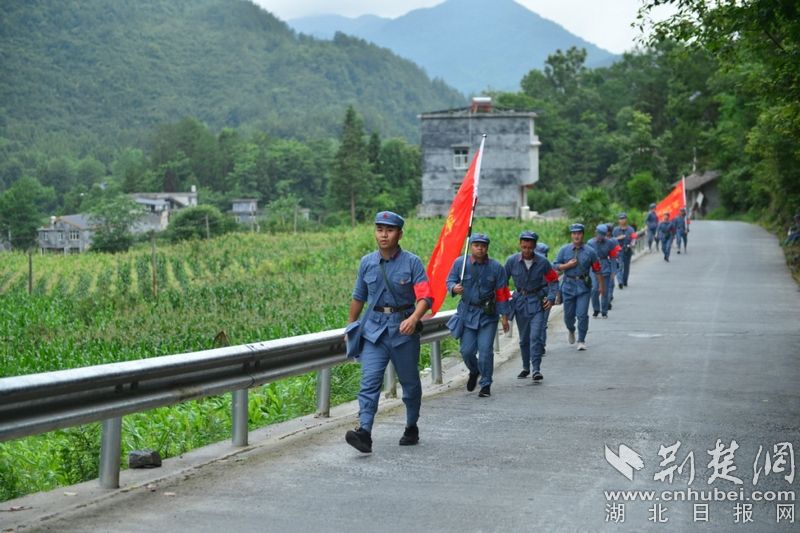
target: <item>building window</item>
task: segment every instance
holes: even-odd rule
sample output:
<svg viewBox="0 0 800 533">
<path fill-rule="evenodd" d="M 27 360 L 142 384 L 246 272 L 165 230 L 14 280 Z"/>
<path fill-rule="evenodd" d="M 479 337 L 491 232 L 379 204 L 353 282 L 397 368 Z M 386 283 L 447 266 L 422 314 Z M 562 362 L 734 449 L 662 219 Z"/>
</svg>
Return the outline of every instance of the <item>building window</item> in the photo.
<svg viewBox="0 0 800 533">
<path fill-rule="evenodd" d="M 469 165 L 469 147 L 453 147 L 453 169 L 467 169 Z"/>
<path fill-rule="evenodd" d="M 69 233 L 69 240 L 74 241 L 76 241 L 80 239 L 80 235 L 79 231 L 73 230 L 72 229 Z"/>
<path fill-rule="evenodd" d="M 64 239 L 64 232 L 62 231 L 58 231 L 57 237 L 58 241 L 63 241 Z"/>
</svg>

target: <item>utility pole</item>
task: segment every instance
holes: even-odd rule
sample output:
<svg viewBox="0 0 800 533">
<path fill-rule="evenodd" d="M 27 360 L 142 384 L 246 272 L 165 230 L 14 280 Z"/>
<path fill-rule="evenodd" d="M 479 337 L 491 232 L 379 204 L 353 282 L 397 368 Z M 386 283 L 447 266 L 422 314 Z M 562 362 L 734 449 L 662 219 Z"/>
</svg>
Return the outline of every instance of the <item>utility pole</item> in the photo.
<svg viewBox="0 0 800 533">
<path fill-rule="evenodd" d="M 151 253 L 152 275 L 152 294 L 155 299 L 158 295 L 157 278 L 157 270 L 156 247 L 156 242 L 155 231 L 151 231 Z"/>
<path fill-rule="evenodd" d="M 32 250 L 28 250 L 28 284 L 27 289 L 29 297 L 32 293 L 33 285 L 33 278 L 32 255 Z"/>
<path fill-rule="evenodd" d="M 205 215 L 205 220 L 206 238 L 209 239 L 210 239 L 210 228 L 208 216 L 209 215 Z"/>
</svg>

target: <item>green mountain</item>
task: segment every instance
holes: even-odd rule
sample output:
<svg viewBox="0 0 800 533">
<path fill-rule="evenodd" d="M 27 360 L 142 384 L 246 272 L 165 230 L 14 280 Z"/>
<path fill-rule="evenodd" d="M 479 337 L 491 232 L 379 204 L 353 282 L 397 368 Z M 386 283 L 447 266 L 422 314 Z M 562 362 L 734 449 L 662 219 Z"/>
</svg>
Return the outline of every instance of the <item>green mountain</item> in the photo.
<svg viewBox="0 0 800 533">
<path fill-rule="evenodd" d="M 388 48 L 399 55 L 415 62 L 425 68 L 428 73 L 456 87 L 466 94 L 479 92 L 489 87 L 499 90 L 514 91 L 519 89 L 520 80 L 531 70 L 543 68 L 546 58 L 560 49 L 564 51 L 573 46 L 587 49 L 587 66 L 591 68 L 611 64 L 617 56 L 571 33 L 556 23 L 542 17 L 512 0 L 448 0 L 433 7 L 417 9 L 395 19 L 384 18 L 368 15 L 353 19 L 334 15 L 313 16 L 289 20 L 290 25 L 298 31 L 321 38 L 330 38 L 338 31 L 359 37 Z"/>
<path fill-rule="evenodd" d="M 266 11 L 246 0 L 4 0 L 0 6 L 0 138 L 0 149 L 10 144 L 69 147 L 116 146 L 141 143 L 150 137 L 158 125 L 194 116 L 215 130 L 225 127 L 240 127 L 245 131 L 257 129 L 272 135 L 307 139 L 338 134 L 347 104 L 353 104 L 365 120 L 366 127 L 384 136 L 397 135 L 417 140 L 419 112 L 464 104 L 464 96 L 440 81 L 431 81 L 420 67 L 381 48 L 352 37 L 338 35 L 330 42 L 299 35 Z"/>
</svg>

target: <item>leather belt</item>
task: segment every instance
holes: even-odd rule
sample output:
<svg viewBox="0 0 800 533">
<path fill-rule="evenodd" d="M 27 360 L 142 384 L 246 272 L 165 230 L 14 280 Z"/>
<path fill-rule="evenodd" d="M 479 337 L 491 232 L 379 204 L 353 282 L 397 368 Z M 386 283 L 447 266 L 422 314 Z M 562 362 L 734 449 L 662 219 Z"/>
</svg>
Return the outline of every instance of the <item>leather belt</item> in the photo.
<svg viewBox="0 0 800 533">
<path fill-rule="evenodd" d="M 390 314 L 404 311 L 412 308 L 414 306 L 409 304 L 398 307 L 393 307 L 375 306 L 373 309 L 378 312 L 385 314 Z"/>
</svg>

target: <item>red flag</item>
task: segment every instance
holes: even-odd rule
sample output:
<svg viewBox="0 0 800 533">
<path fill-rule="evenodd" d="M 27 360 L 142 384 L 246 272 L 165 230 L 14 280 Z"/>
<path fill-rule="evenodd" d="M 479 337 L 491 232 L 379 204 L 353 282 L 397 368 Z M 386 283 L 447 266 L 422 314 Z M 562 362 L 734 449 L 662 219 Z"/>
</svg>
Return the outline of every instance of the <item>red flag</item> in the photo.
<svg viewBox="0 0 800 533">
<path fill-rule="evenodd" d="M 669 212 L 669 219 L 671 220 L 678 216 L 680 209 L 686 207 L 685 186 L 685 178 L 682 178 L 681 180 L 666 197 L 659 202 L 656 207 L 656 213 L 661 221 L 664 212 Z"/>
<path fill-rule="evenodd" d="M 477 200 L 477 196 L 483 145 L 483 140 L 474 158 L 454 199 L 427 267 L 427 272 L 433 297 L 431 312 L 435 314 L 441 306 L 447 295 L 446 279 L 454 261 L 460 254 L 471 225 L 473 209 Z"/>
</svg>

